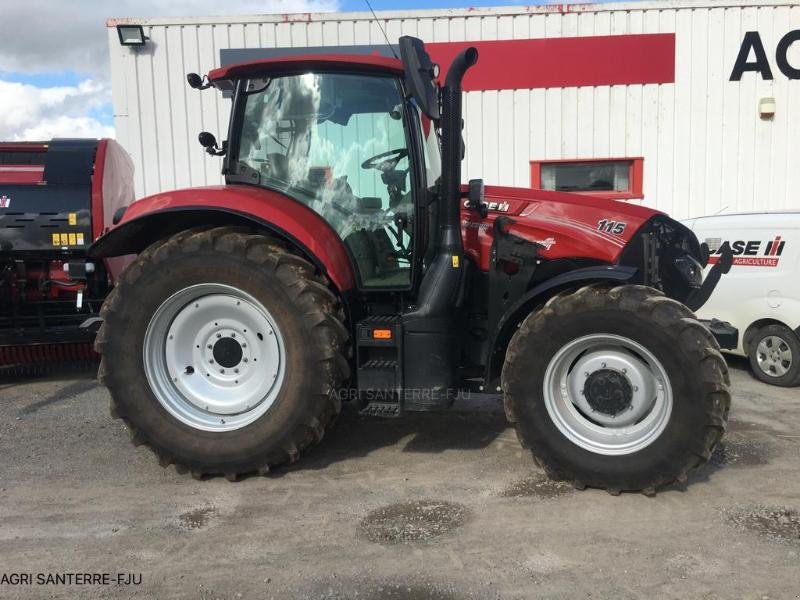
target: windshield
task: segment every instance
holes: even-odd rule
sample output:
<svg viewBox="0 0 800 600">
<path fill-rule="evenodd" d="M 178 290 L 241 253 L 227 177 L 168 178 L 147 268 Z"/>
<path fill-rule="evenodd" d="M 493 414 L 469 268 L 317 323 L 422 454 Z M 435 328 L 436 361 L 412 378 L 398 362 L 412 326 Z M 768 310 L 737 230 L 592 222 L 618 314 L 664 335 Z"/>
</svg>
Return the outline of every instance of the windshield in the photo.
<svg viewBox="0 0 800 600">
<path fill-rule="evenodd" d="M 389 210 L 405 200 L 396 193 L 408 190 L 408 156 L 399 87 L 395 79 L 341 74 L 303 74 L 272 79 L 264 88 L 247 95 L 238 161 L 258 172 L 261 184 L 282 190 L 308 205 L 328 219 L 343 237 L 369 219 L 361 208 Z M 377 160 L 373 168 L 364 165 L 367 160 L 383 154 L 386 161 Z M 354 219 L 354 213 L 362 218 Z"/>
</svg>

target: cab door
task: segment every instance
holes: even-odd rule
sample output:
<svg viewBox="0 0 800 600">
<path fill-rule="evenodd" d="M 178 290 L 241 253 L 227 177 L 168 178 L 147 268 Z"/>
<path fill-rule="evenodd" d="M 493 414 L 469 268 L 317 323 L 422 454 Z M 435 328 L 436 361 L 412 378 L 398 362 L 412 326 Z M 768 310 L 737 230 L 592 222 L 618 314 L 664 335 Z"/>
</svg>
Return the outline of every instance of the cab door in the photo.
<svg viewBox="0 0 800 600">
<path fill-rule="evenodd" d="M 239 169 L 257 173 L 259 185 L 280 191 L 316 211 L 336 230 L 351 254 L 361 289 L 408 289 L 412 285 L 414 264 L 415 182 L 411 167 L 414 161 L 408 116 L 404 108 L 405 101 L 399 80 L 390 76 L 337 73 L 303 73 L 283 75 L 246 84 L 244 94 L 238 152 L 234 162 Z"/>
</svg>

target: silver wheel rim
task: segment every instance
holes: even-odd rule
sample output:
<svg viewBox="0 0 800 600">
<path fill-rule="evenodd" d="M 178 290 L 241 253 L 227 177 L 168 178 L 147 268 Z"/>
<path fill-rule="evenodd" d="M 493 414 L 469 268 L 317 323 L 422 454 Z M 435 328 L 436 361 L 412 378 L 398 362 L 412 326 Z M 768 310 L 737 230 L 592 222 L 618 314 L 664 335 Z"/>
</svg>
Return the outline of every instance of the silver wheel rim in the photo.
<svg viewBox="0 0 800 600">
<path fill-rule="evenodd" d="M 786 375 L 791 368 L 793 361 L 791 349 L 787 342 L 779 336 L 770 335 L 765 337 L 759 341 L 756 350 L 756 355 L 757 363 L 762 372 L 771 377 L 780 377 Z"/>
<path fill-rule="evenodd" d="M 172 295 L 156 311 L 150 321 L 145 334 L 143 352 L 145 374 L 156 399 L 173 416 L 184 424 L 199 430 L 221 432 L 242 428 L 264 415 L 275 402 L 284 379 L 286 359 L 284 343 L 274 319 L 262 304 L 245 292 L 224 284 L 201 284 L 188 287 Z"/>
<path fill-rule="evenodd" d="M 578 338 L 563 346 L 550 360 L 545 373 L 543 386 L 545 405 L 551 419 L 562 434 L 573 443 L 586 450 L 603 455 L 628 455 L 639 451 L 651 444 L 662 434 L 669 421 L 673 405 L 673 394 L 670 382 L 663 365 L 649 350 L 631 339 L 611 334 L 594 334 Z M 619 384 L 604 394 L 595 394 L 595 386 L 609 378 Z M 606 404 L 614 404 L 614 410 L 608 408 Z"/>
</svg>

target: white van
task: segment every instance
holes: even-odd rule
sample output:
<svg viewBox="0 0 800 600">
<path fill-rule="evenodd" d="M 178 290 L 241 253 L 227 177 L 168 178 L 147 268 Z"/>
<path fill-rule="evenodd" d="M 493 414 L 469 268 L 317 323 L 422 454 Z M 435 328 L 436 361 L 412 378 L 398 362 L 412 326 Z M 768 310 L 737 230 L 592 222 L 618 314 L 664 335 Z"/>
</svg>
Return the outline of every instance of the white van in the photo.
<svg viewBox="0 0 800 600">
<path fill-rule="evenodd" d="M 697 218 L 684 221 L 696 234 L 700 242 L 706 242 L 710 251 L 709 268 L 715 262 L 723 245 L 728 243 L 733 253 L 733 265 L 729 273 L 723 276 L 708 301 L 697 313 L 701 319 L 715 318 L 729 322 L 739 330 L 739 346 L 730 352 L 748 357 L 754 374 L 758 379 L 774 385 L 789 386 L 800 384 L 800 211 L 784 211 L 717 215 Z"/>
</svg>

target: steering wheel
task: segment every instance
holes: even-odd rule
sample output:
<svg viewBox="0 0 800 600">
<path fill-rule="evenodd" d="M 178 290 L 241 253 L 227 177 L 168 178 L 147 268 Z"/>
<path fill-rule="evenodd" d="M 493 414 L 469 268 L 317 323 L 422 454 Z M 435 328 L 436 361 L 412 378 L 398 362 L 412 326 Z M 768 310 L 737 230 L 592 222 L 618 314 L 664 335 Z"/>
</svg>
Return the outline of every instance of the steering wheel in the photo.
<svg viewBox="0 0 800 600">
<path fill-rule="evenodd" d="M 360 166 L 364 169 L 376 169 L 383 172 L 394 170 L 398 162 L 407 156 L 409 151 L 405 148 L 398 148 L 376 155 L 364 161 Z"/>
</svg>

